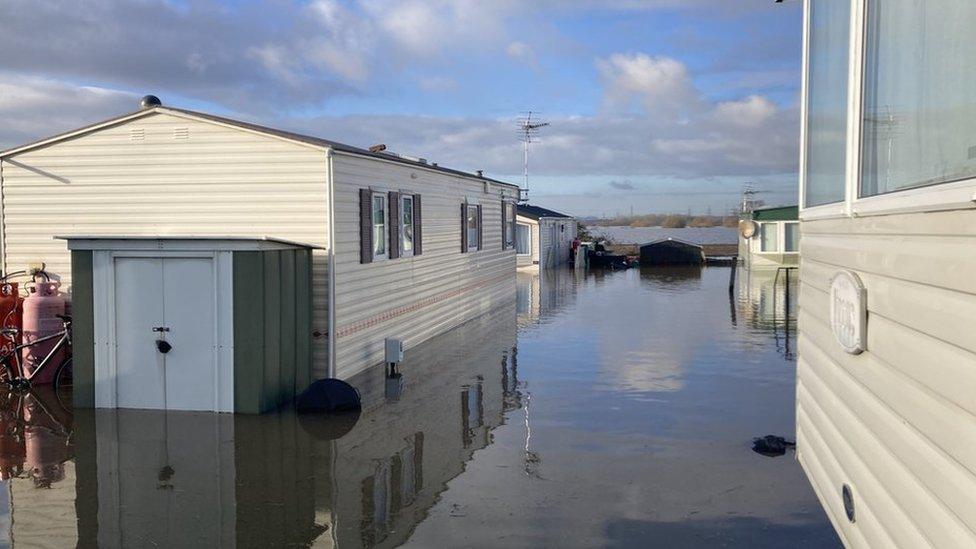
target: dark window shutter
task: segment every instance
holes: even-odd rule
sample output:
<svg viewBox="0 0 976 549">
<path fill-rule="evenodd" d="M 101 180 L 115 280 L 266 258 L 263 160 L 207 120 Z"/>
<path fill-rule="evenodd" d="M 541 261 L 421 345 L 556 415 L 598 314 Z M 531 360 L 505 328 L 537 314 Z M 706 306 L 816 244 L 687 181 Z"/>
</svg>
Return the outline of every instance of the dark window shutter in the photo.
<svg viewBox="0 0 976 549">
<path fill-rule="evenodd" d="M 477 242 L 479 251 L 484 249 L 483 240 L 483 228 L 482 209 L 482 205 L 477 205 Z"/>
<path fill-rule="evenodd" d="M 515 203 L 511 201 L 510 206 L 511 204 L 512 217 L 509 222 L 511 227 L 511 232 L 512 240 L 509 244 L 510 249 L 515 247 L 515 243 L 517 231 L 517 207 Z"/>
<path fill-rule="evenodd" d="M 468 250 L 467 225 L 468 209 L 467 203 L 461 203 L 461 252 L 465 254 Z"/>
<path fill-rule="evenodd" d="M 372 251 L 373 246 L 372 239 L 372 192 L 368 189 L 360 189 L 360 262 L 364 264 L 373 262 Z"/>
<path fill-rule="evenodd" d="M 413 204 L 414 241 L 414 255 L 422 255 L 422 218 L 421 195 L 415 194 L 413 197 Z"/>
<path fill-rule="evenodd" d="M 501 230 L 502 250 L 508 249 L 507 233 L 507 203 L 503 199 L 501 202 Z"/>
<path fill-rule="evenodd" d="M 388 196 L 389 236 L 389 258 L 394 259 L 400 257 L 400 226 L 401 222 L 400 215 L 400 205 L 399 200 L 400 196 L 400 192 L 389 192 Z"/>
</svg>

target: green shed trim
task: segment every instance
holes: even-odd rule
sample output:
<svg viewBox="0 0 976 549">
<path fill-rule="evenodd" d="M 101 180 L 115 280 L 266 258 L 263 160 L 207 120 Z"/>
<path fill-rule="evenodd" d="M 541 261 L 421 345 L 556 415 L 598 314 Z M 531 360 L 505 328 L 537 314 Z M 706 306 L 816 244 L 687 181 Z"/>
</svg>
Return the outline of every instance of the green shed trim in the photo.
<svg viewBox="0 0 976 549">
<path fill-rule="evenodd" d="M 799 219 L 798 212 L 798 206 L 785 206 L 783 207 L 757 209 L 752 212 L 752 219 L 756 221 L 795 221 Z"/>
<path fill-rule="evenodd" d="M 260 252 L 250 251 L 234 251 L 234 293 L 234 409 L 236 413 L 259 413 L 271 410 L 289 402 L 309 385 L 311 366 L 310 332 L 311 328 L 311 251 L 306 248 Z"/>
<path fill-rule="evenodd" d="M 93 252 L 86 250 L 78 250 L 71 253 L 71 269 L 73 274 L 71 300 L 72 328 L 72 344 L 73 400 L 75 408 L 93 408 L 95 404 L 94 361 L 94 296 L 93 273 Z"/>
</svg>

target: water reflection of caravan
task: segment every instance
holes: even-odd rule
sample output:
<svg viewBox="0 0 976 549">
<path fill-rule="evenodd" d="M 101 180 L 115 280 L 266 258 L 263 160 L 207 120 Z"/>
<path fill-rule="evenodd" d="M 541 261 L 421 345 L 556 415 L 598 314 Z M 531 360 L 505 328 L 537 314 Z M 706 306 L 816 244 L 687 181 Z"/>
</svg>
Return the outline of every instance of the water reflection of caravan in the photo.
<svg viewBox="0 0 976 549">
<path fill-rule="evenodd" d="M 63 479 L 40 491 L 27 475 L 13 480 L 11 520 L 14 538 L 41 546 L 160 547 L 306 546 L 319 547 L 393 547 L 405 542 L 437 501 L 446 484 L 463 471 L 475 452 L 492 443 L 492 430 L 503 423 L 505 412 L 521 406 L 515 351 L 514 303 L 474 320 L 406 352 L 405 388 L 397 400 L 385 399 L 382 367 L 351 379 L 362 389 L 366 408 L 353 429 L 340 438 L 329 440 L 318 437 L 302 418 L 286 411 L 261 415 L 239 415 L 147 410 L 80 410 L 66 425 L 73 433 L 73 459 L 62 463 Z"/>
<path fill-rule="evenodd" d="M 976 334 L 976 151 L 974 147 L 976 70 L 976 2 L 961 0 L 898 2 L 882 0 L 806 0 L 804 117 L 801 156 L 802 287 L 800 294 L 797 412 L 798 458 L 844 543 L 851 547 L 976 547 Z"/>
<path fill-rule="evenodd" d="M 569 304 L 574 294 L 578 278 L 583 274 L 570 269 L 562 268 L 561 269 L 519 270 L 517 274 L 516 285 L 516 302 L 518 325 L 524 327 L 544 321 L 546 317 L 556 313 Z"/>
</svg>

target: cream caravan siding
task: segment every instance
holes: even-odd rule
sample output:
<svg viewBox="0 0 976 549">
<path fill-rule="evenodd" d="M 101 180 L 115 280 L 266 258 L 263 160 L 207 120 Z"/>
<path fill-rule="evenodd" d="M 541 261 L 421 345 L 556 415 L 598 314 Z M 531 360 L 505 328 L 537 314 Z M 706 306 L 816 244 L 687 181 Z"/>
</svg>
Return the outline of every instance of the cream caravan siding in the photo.
<svg viewBox="0 0 976 549">
<path fill-rule="evenodd" d="M 529 254 L 521 255 L 517 255 L 517 267 L 526 267 L 538 264 L 539 250 L 539 230 L 537 221 L 530 218 L 517 215 L 517 223 L 523 225 L 527 225 L 529 228 L 530 244 L 531 248 Z"/>
<path fill-rule="evenodd" d="M 41 261 L 70 289 L 70 264 L 65 242 L 52 239 L 56 235 L 202 235 L 267 236 L 320 246 L 328 244 L 327 164 L 325 151 L 255 133 L 166 113 L 156 113 L 2 159 L 3 227 L 3 270 L 10 271 L 24 269 L 28 263 Z M 325 251 L 316 250 L 313 260 L 313 330 L 327 333 L 327 264 Z M 324 336 L 313 343 L 316 374 L 326 374 L 326 341 Z"/>
<path fill-rule="evenodd" d="M 539 219 L 538 231 L 540 243 L 539 265 L 548 269 L 567 263 L 572 243 L 577 233 L 576 220 L 571 218 L 544 218 Z M 561 231 L 560 227 L 565 227 Z"/>
<path fill-rule="evenodd" d="M 976 210 L 810 221 L 803 222 L 797 408 L 798 457 L 847 545 L 861 547 L 976 547 L 976 251 Z M 828 292 L 830 278 L 841 269 L 855 270 L 867 289 L 868 316 L 867 351 L 857 356 L 844 353 L 830 330 Z M 843 483 L 851 485 L 856 500 L 857 523 L 847 522 L 840 493 Z"/>
<path fill-rule="evenodd" d="M 338 153 L 334 156 L 335 204 L 335 254 L 336 376 L 346 378 L 367 367 L 382 362 L 384 339 L 390 337 L 401 339 L 407 348 L 491 310 L 505 300 L 514 300 L 516 258 L 514 248 L 502 249 L 501 195 L 513 200 L 517 198 L 517 188 L 480 181 L 396 163 Z M 422 255 L 392 259 L 377 259 L 367 264 L 360 264 L 359 191 L 367 187 L 376 192 L 397 192 L 421 195 Z M 461 202 L 483 206 L 483 250 L 461 253 Z"/>
</svg>

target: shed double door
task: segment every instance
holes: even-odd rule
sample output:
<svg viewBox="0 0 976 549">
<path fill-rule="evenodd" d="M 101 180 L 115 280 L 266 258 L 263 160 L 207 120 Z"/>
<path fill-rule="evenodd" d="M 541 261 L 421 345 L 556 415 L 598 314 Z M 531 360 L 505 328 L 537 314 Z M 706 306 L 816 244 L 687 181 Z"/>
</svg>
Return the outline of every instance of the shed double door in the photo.
<svg viewBox="0 0 976 549">
<path fill-rule="evenodd" d="M 123 408 L 198 410 L 216 410 L 216 357 L 214 261 L 212 257 L 114 257 L 114 335 L 117 406 Z M 165 354 L 158 349 L 157 341 L 163 339 L 172 347 Z"/>
</svg>

